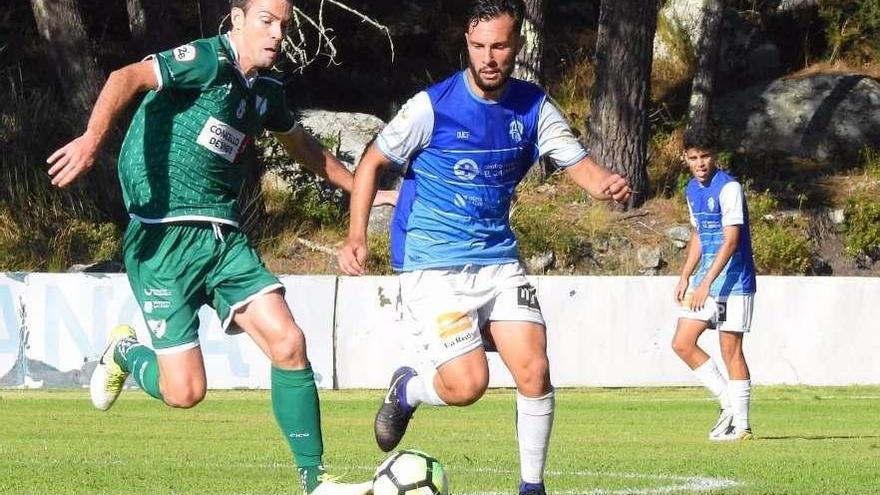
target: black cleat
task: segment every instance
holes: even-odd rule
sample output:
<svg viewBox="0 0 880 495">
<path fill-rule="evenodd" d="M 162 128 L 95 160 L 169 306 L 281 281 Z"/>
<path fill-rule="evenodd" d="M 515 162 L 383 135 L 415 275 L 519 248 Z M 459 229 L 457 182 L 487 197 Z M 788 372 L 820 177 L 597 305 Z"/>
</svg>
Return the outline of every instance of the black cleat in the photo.
<svg viewBox="0 0 880 495">
<path fill-rule="evenodd" d="M 527 483 L 522 481 L 520 482 L 519 493 L 521 495 L 546 495 L 546 491 L 543 483 Z"/>
<path fill-rule="evenodd" d="M 416 408 L 408 405 L 405 400 L 405 388 L 408 381 L 417 374 L 415 370 L 409 367 L 401 367 L 396 370 L 392 376 L 388 391 L 374 421 L 374 431 L 377 444 L 382 451 L 388 452 L 394 449 L 402 440 L 409 422 Z"/>
</svg>

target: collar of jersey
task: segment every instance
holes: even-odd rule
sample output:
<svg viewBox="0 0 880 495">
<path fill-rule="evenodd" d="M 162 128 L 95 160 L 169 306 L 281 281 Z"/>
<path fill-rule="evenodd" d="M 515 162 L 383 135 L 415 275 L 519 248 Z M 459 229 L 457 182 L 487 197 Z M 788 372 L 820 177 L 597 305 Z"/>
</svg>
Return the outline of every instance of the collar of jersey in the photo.
<svg viewBox="0 0 880 495">
<path fill-rule="evenodd" d="M 491 100 L 483 98 L 475 94 L 469 83 L 465 69 L 461 73 L 464 84 L 470 96 L 479 103 L 490 105 L 494 105 L 498 104 L 504 100 L 508 93 L 510 89 L 510 80 L 509 78 L 503 91 L 498 100 Z"/>
<path fill-rule="evenodd" d="M 248 78 L 241 68 L 238 61 L 238 53 L 230 36 L 228 31 L 220 36 L 221 44 L 231 57 L 231 62 L 247 88 L 251 88 L 254 82 L 262 74 L 258 69 L 256 73 L 252 78 Z"/>
</svg>

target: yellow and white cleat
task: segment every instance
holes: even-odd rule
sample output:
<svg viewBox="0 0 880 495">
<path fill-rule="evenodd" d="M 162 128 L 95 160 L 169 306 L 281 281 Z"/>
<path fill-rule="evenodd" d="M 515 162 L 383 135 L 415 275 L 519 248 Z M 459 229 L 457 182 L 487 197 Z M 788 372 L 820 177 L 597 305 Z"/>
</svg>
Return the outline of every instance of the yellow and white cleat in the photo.
<svg viewBox="0 0 880 495">
<path fill-rule="evenodd" d="M 723 442 L 734 442 L 750 440 L 754 437 L 750 428 L 740 428 L 730 425 L 726 430 L 714 436 L 710 437 L 710 441 Z"/>
<path fill-rule="evenodd" d="M 339 482 L 340 477 L 322 473 L 319 477 L 320 484 L 312 491 L 307 495 L 369 495 L 372 491 L 372 482 L 370 481 L 359 483 L 343 483 Z"/>
<path fill-rule="evenodd" d="M 125 370 L 115 361 L 114 353 L 119 343 L 127 339 L 136 340 L 136 333 L 129 325 L 119 325 L 110 332 L 107 346 L 100 358 L 90 380 L 90 394 L 93 405 L 101 411 L 106 411 L 111 407 L 119 395 L 129 373 Z"/>
</svg>

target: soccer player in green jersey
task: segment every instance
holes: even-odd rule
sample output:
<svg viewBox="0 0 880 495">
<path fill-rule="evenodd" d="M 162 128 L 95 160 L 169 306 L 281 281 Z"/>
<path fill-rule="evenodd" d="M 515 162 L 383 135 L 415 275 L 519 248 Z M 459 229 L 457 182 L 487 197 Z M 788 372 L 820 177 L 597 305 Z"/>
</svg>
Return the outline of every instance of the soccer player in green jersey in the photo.
<svg viewBox="0 0 880 495">
<path fill-rule="evenodd" d="M 206 396 L 206 375 L 198 338 L 198 309 L 205 303 L 215 308 L 227 333 L 246 332 L 271 360 L 271 395 L 274 414 L 294 455 L 304 492 L 319 495 L 351 495 L 367 493 L 370 484 L 342 484 L 328 478 L 322 465 L 323 449 L 318 396 L 314 376 L 306 354 L 305 339 L 283 297 L 283 285 L 265 266 L 238 226 L 236 200 L 242 181 L 240 153 L 264 129 L 271 130 L 291 155 L 330 182 L 351 192 L 354 176 L 298 124 L 286 106 L 282 84 L 263 72 L 275 63 L 291 10 L 290 0 L 232 0 L 230 32 L 177 47 L 114 71 L 99 95 L 85 132 L 47 158 L 52 184 L 64 188 L 90 169 L 113 121 L 139 93 L 147 93 L 134 115 L 121 150 L 118 166 L 125 204 L 131 219 L 124 238 L 124 259 L 130 283 L 152 337 L 153 349 L 139 343 L 129 325 L 115 328 L 91 380 L 91 398 L 97 409 L 108 410 L 118 396 L 129 372 L 145 392 L 173 407 L 192 408 Z M 397 195 L 385 190 L 375 204 L 393 203 Z"/>
</svg>

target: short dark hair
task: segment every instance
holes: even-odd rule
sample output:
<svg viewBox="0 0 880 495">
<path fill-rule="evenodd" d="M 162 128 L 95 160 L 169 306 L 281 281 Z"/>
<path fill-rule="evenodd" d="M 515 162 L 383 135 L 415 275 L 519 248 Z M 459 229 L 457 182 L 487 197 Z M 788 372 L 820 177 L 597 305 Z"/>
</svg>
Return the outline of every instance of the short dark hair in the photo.
<svg viewBox="0 0 880 495">
<path fill-rule="evenodd" d="M 717 150 L 717 145 L 711 131 L 708 129 L 688 129 L 683 136 L 683 150 L 686 151 L 690 149 L 699 149 L 713 152 Z"/>
<path fill-rule="evenodd" d="M 478 23 L 482 21 L 487 21 L 498 17 L 505 14 L 509 15 L 514 20 L 515 28 L 515 33 L 519 34 L 523 21 L 525 13 L 525 5 L 523 0 L 472 0 L 468 9 L 466 31 L 468 31 Z"/>
<path fill-rule="evenodd" d="M 252 0 L 230 0 L 230 11 L 234 8 L 239 8 L 246 13 Z M 287 0 L 289 4 L 294 0 Z"/>
</svg>

